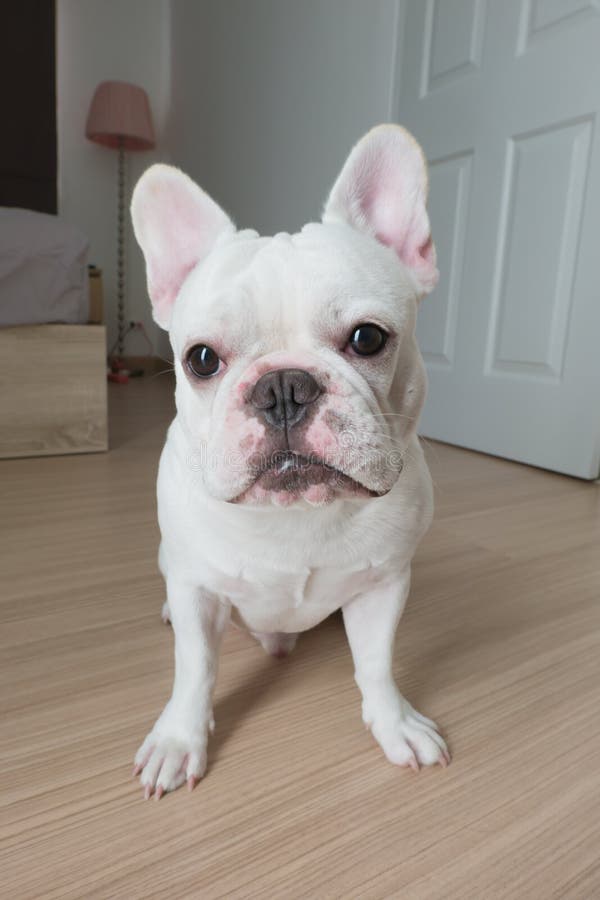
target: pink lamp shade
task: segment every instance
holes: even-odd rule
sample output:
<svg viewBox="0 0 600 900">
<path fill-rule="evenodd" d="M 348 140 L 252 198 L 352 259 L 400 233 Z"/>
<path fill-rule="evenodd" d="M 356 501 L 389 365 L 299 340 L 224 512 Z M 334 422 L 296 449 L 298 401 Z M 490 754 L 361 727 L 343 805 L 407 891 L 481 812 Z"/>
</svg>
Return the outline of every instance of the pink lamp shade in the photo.
<svg viewBox="0 0 600 900">
<path fill-rule="evenodd" d="M 111 148 L 118 149 L 120 144 L 126 150 L 150 150 L 156 145 L 148 96 L 142 87 L 128 83 L 115 81 L 106 81 L 98 84 L 92 100 L 86 124 L 86 135 L 90 140 Z"/>
</svg>

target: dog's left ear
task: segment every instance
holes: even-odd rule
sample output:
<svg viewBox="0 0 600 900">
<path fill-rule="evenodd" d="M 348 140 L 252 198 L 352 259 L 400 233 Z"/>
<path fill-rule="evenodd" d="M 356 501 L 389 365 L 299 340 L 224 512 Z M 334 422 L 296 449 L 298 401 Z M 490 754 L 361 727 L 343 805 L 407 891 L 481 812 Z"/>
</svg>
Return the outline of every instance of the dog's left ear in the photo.
<svg viewBox="0 0 600 900">
<path fill-rule="evenodd" d="M 357 229 L 371 235 L 383 244 L 394 249 L 401 261 L 410 269 L 423 293 L 429 293 L 435 286 L 439 276 L 426 206 L 428 186 L 426 161 L 419 145 L 409 132 L 396 124 L 378 126 L 370 131 L 355 145 L 332 189 L 324 209 L 323 222 L 345 222 Z"/>
</svg>

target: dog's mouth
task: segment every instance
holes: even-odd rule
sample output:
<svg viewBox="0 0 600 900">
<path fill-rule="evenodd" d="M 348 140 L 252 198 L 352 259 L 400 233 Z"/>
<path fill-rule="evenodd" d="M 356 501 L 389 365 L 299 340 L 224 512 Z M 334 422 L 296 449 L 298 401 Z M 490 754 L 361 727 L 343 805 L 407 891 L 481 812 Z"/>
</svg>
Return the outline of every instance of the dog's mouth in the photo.
<svg viewBox="0 0 600 900">
<path fill-rule="evenodd" d="M 300 497 L 311 494 L 311 489 L 317 489 L 320 485 L 329 496 L 378 497 L 378 493 L 366 487 L 338 469 L 328 464 L 317 456 L 307 456 L 290 451 L 281 451 L 273 455 L 253 468 L 255 477 L 251 485 L 236 499 L 237 503 L 252 494 L 274 493 Z"/>
</svg>

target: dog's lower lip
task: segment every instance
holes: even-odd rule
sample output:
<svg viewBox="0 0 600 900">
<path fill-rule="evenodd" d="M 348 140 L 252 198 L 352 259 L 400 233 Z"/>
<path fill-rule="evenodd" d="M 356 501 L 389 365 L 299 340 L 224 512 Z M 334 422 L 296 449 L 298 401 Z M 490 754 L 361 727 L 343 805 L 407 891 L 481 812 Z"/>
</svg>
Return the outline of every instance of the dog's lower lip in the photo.
<svg viewBox="0 0 600 900">
<path fill-rule="evenodd" d="M 292 470 L 298 471 L 313 466 L 317 466 L 333 472 L 339 471 L 328 464 L 321 458 L 314 456 L 308 457 L 292 451 L 287 452 L 275 453 L 269 461 L 258 469 L 257 478 L 269 472 L 282 473 Z"/>
<path fill-rule="evenodd" d="M 256 469 L 256 477 L 244 494 L 259 485 L 264 491 L 285 492 L 299 495 L 315 485 L 327 485 L 337 492 L 347 495 L 374 497 L 379 495 L 320 458 L 312 456 L 308 457 L 294 452 L 282 452 L 275 455 L 264 464 Z M 235 502 L 243 498 L 243 493 L 233 501 Z"/>
<path fill-rule="evenodd" d="M 293 452 L 287 452 L 274 455 L 268 462 L 256 470 L 256 481 L 287 480 L 301 477 L 308 478 L 309 472 L 314 480 L 321 474 L 324 479 L 338 476 L 343 477 L 341 472 L 320 458 L 313 456 L 309 457 Z"/>
</svg>

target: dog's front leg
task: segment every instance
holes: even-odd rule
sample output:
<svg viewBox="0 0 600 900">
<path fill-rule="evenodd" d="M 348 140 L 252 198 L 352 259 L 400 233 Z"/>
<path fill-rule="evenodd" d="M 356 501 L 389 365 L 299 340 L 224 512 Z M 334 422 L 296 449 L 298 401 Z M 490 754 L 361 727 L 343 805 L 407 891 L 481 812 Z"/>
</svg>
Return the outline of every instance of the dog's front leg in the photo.
<svg viewBox="0 0 600 900">
<path fill-rule="evenodd" d="M 392 673 L 394 637 L 408 594 L 410 582 L 409 566 L 396 584 L 376 587 L 370 592 L 353 600 L 343 608 L 344 621 L 355 667 L 355 678 L 363 697 L 363 720 L 374 736 L 391 762 L 418 770 L 420 765 L 448 764 L 450 759 L 446 745 L 434 722 L 417 712 L 399 692 Z"/>
<path fill-rule="evenodd" d="M 217 671 L 219 647 L 222 635 L 230 616 L 230 606 L 212 595 L 192 586 L 167 579 L 167 590 L 170 613 L 175 639 L 175 675 L 172 695 L 164 710 L 136 754 L 134 774 L 142 773 L 140 779 L 146 799 L 156 790 L 157 799 L 166 791 L 177 789 L 186 779 L 190 790 L 205 772 L 208 733 L 214 726 L 212 711 L 212 697 Z"/>
</svg>

